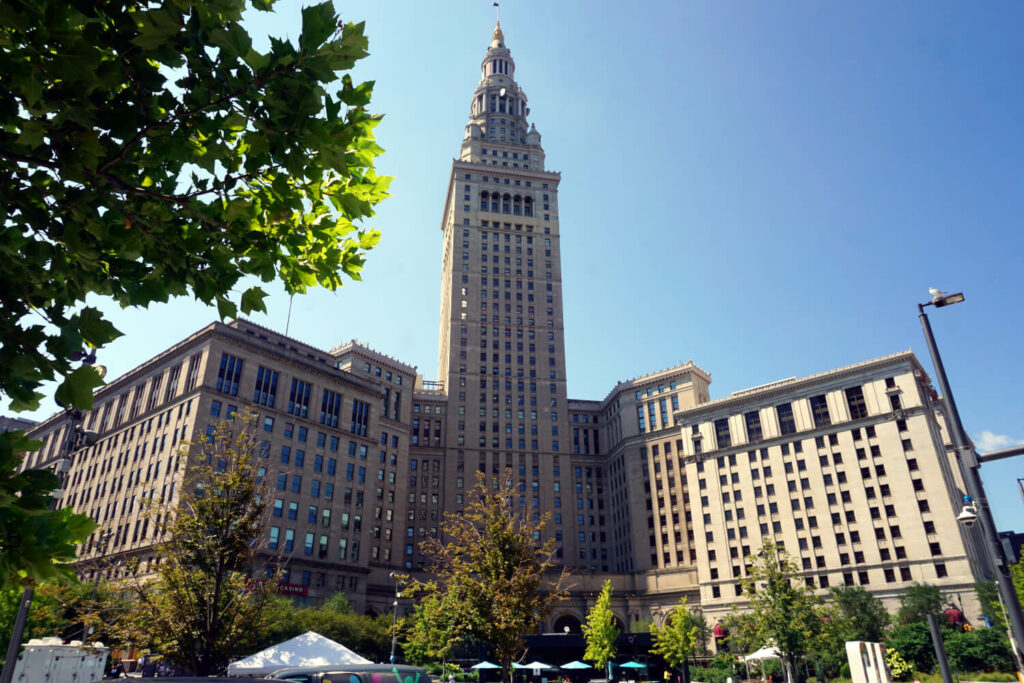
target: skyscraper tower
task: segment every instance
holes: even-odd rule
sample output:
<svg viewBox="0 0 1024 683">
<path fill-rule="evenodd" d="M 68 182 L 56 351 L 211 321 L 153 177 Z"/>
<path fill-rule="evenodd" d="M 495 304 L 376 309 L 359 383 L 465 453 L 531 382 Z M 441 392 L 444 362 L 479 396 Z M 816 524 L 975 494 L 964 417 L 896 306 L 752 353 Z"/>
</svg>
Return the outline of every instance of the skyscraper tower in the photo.
<svg viewBox="0 0 1024 683">
<path fill-rule="evenodd" d="M 474 92 L 459 158 L 453 162 L 441 226 L 444 240 L 438 377 L 445 382 L 448 395 L 447 499 L 459 510 L 464 490 L 472 486 L 477 471 L 491 478 L 510 468 L 518 479 L 525 511 L 534 516 L 550 510 L 558 515 L 550 531 L 569 541 L 568 522 L 553 505 L 551 492 L 561 490 L 561 468 L 568 470 L 568 426 L 557 195 L 560 174 L 546 171 L 540 133 L 526 121 L 530 111 L 525 93 L 515 80 L 515 65 L 498 24 L 481 64 L 481 78 Z"/>
</svg>

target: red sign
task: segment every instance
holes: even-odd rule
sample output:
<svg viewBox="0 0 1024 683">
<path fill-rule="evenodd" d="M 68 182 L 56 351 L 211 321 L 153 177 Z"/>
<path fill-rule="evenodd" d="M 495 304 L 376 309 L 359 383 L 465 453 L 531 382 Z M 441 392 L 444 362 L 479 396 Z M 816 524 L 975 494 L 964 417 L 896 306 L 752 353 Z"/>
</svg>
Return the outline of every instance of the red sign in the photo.
<svg viewBox="0 0 1024 683">
<path fill-rule="evenodd" d="M 308 586 L 281 582 L 277 584 L 277 594 L 288 595 L 306 596 L 308 593 Z"/>
</svg>

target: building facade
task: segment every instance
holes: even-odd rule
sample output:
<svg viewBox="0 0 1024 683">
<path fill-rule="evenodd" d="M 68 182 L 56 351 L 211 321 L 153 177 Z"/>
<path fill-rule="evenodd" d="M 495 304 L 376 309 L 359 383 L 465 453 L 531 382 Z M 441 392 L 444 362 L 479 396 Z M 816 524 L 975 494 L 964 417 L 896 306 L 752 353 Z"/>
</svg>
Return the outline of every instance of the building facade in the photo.
<svg viewBox="0 0 1024 683">
<path fill-rule="evenodd" d="M 740 587 L 750 555 L 771 538 L 797 560 L 806 582 L 823 592 L 835 585 L 861 585 L 889 602 L 913 580 L 937 584 L 973 616 L 978 613 L 971 587 L 986 570 L 970 535 L 954 521 L 962 483 L 948 454 L 934 394 L 916 358 L 907 352 L 800 379 L 790 379 L 711 401 L 711 375 L 692 361 L 619 383 L 602 400 L 569 399 L 565 360 L 557 173 L 548 170 L 540 138 L 499 25 L 484 56 L 458 158 L 452 164 L 442 216 L 442 287 L 437 380 L 426 380 L 416 368 L 354 341 L 325 352 L 249 322 L 213 323 L 104 387 L 82 425 L 98 439 L 67 459 L 69 420 L 58 414 L 32 429 L 45 444 L 26 464 L 68 469 L 63 500 L 102 525 L 80 549 L 81 572 L 122 572 L 126 556 L 158 563 L 143 500 L 174 500 L 189 453 L 180 447 L 247 406 L 257 413 L 273 507 L 267 550 L 287 560 L 284 591 L 312 605 L 341 590 L 361 612 L 389 612 L 395 589 L 391 572 L 424 570 L 420 542 L 443 534 L 444 514 L 461 512 L 466 492 L 479 476 L 489 481 L 511 471 L 518 486 L 520 511 L 536 520 L 547 513 L 561 560 L 577 576 L 572 595 L 544 624 L 545 630 L 577 630 L 606 577 L 615 586 L 615 611 L 621 623 L 661 618 L 684 597 L 713 618 L 746 601 Z"/>
</svg>

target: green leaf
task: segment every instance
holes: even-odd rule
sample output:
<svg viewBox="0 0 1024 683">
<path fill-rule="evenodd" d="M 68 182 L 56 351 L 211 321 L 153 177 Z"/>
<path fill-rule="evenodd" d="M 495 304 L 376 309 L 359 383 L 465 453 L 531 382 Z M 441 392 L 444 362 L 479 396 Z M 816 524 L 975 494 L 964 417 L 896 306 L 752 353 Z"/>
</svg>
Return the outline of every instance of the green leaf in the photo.
<svg viewBox="0 0 1024 683">
<path fill-rule="evenodd" d="M 303 8 L 302 13 L 302 29 L 299 41 L 300 50 L 304 52 L 313 52 L 337 30 L 337 19 L 332 2 L 328 0 L 319 4 Z"/>
<path fill-rule="evenodd" d="M 56 391 L 55 398 L 66 406 L 82 409 L 87 409 L 92 407 L 94 390 L 105 383 L 93 366 L 82 366 L 66 376 Z"/>
<path fill-rule="evenodd" d="M 241 309 L 244 314 L 248 314 L 254 311 L 266 313 L 266 307 L 264 299 L 268 294 L 258 287 L 251 287 L 243 293 L 241 300 Z"/>
<path fill-rule="evenodd" d="M 79 328 L 83 339 L 91 348 L 98 348 L 107 344 L 123 334 L 104 318 L 98 309 L 86 306 L 79 315 Z"/>
<path fill-rule="evenodd" d="M 219 317 L 223 320 L 236 317 L 237 315 L 237 305 L 229 299 L 223 296 L 219 296 L 215 299 Z"/>
</svg>

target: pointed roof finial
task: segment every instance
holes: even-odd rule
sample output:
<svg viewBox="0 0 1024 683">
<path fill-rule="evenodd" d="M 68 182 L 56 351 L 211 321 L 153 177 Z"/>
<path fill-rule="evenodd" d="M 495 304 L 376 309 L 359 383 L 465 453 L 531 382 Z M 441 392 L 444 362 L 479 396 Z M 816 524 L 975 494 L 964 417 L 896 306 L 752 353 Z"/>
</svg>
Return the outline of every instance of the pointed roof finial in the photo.
<svg viewBox="0 0 1024 683">
<path fill-rule="evenodd" d="M 492 35 L 491 48 L 497 47 L 504 48 L 504 37 L 500 25 L 500 6 L 499 2 L 493 2 L 493 5 L 496 9 L 497 16 L 495 29 Z"/>
</svg>

